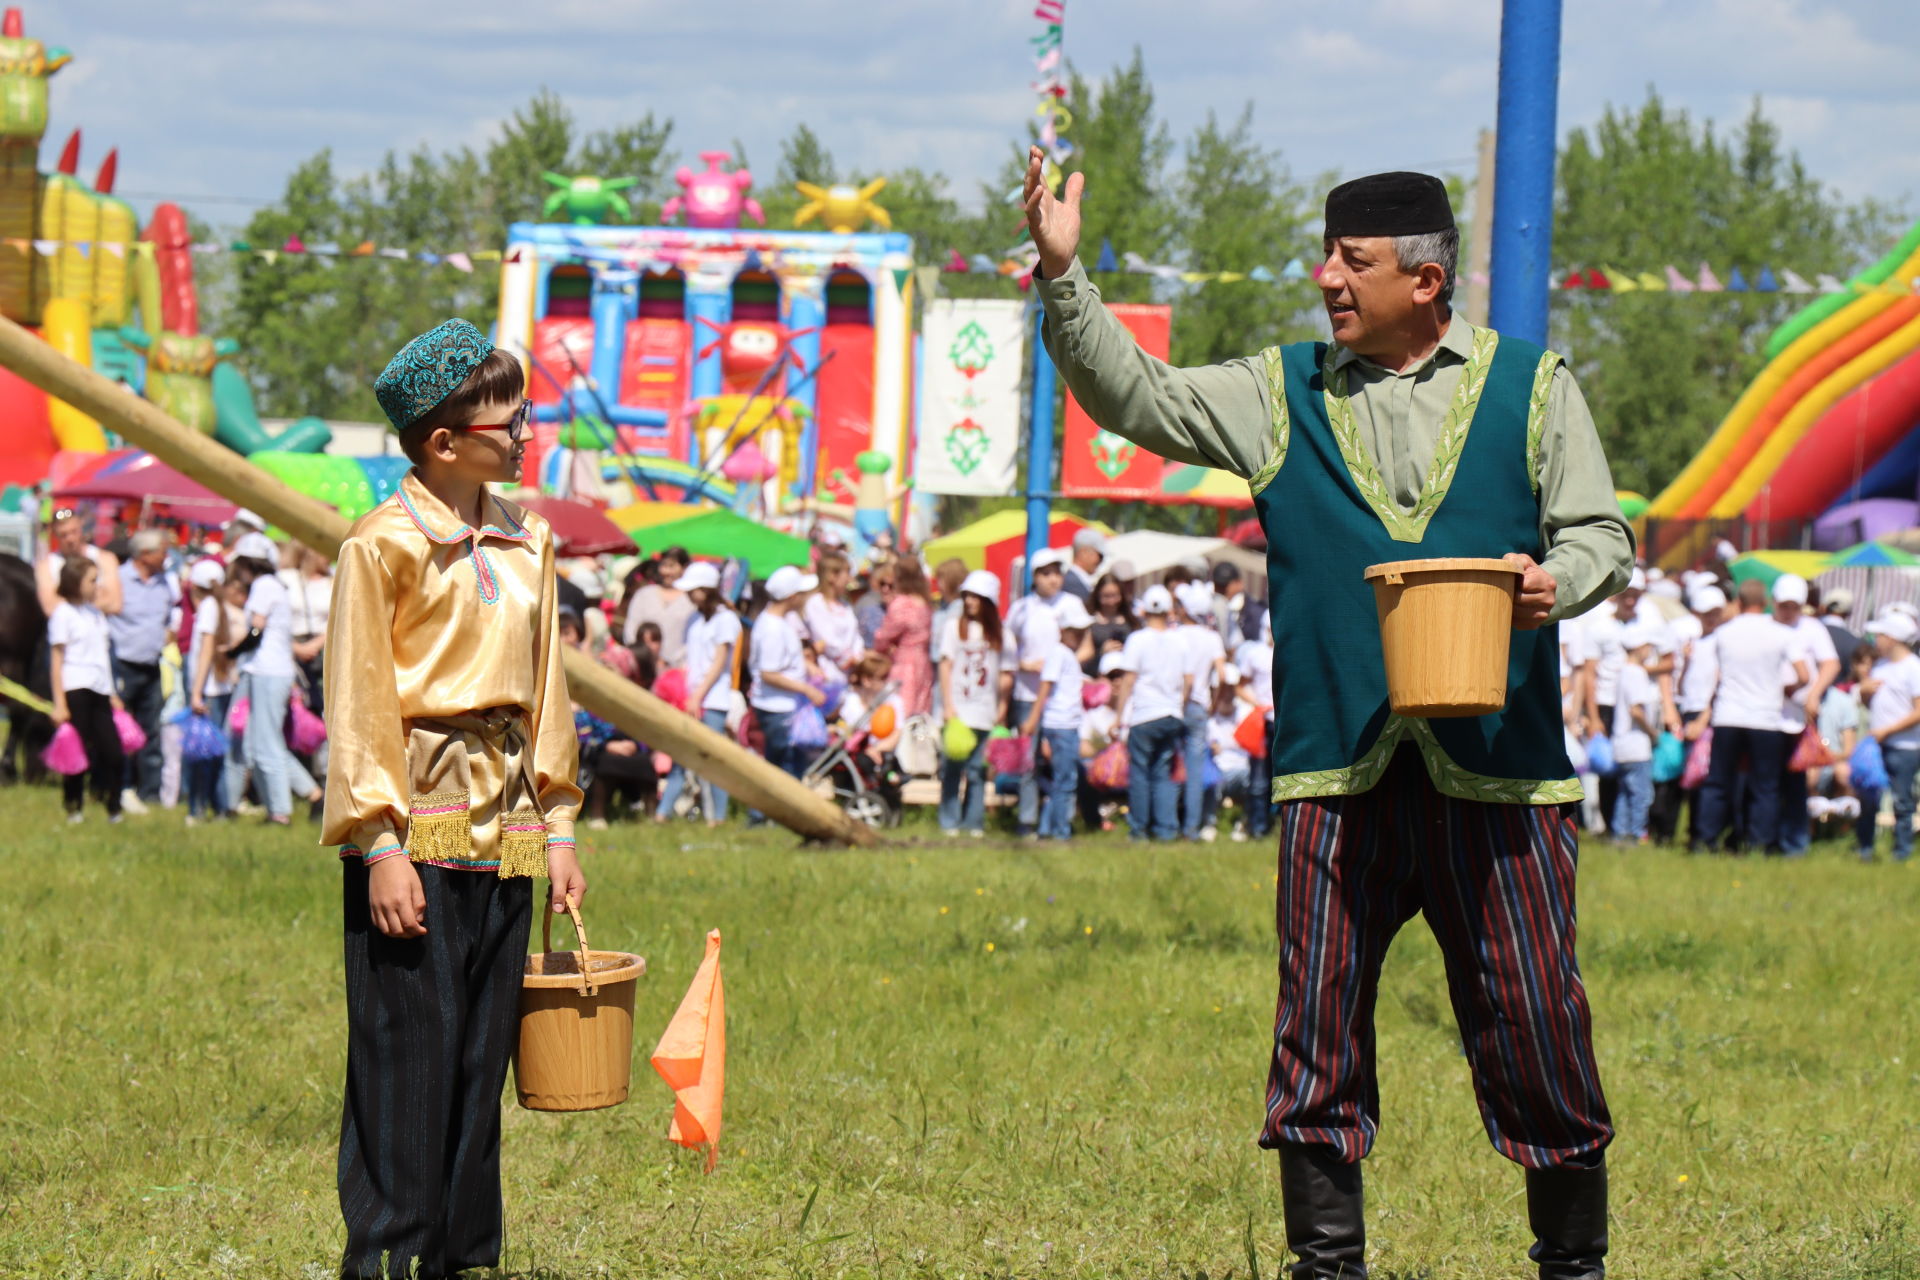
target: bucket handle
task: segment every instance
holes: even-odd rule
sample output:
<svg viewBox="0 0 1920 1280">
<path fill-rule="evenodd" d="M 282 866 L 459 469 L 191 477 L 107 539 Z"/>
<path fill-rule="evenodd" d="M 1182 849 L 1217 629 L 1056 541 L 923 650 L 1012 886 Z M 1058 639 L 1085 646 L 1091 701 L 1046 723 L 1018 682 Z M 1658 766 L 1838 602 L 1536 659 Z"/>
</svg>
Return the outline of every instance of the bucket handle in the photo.
<svg viewBox="0 0 1920 1280">
<path fill-rule="evenodd" d="M 1381 580 L 1384 585 L 1393 586 L 1403 585 L 1404 581 L 1402 573 L 1399 569 L 1390 569 L 1381 574 Z"/>
<path fill-rule="evenodd" d="M 582 997 L 590 997 L 597 994 L 598 986 L 590 980 L 589 971 L 590 952 L 584 925 L 575 900 L 571 894 L 565 899 L 567 911 L 575 930 L 579 948 L 576 954 L 580 978 L 579 993 Z M 543 913 L 543 929 L 542 934 L 543 952 L 552 953 L 551 928 L 554 912 L 548 910 Z"/>
</svg>

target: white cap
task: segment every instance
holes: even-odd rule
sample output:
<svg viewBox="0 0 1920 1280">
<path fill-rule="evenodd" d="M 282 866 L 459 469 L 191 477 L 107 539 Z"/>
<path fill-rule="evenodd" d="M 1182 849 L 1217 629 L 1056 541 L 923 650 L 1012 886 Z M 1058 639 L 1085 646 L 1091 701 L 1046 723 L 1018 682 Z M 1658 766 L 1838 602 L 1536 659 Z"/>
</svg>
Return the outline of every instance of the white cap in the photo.
<svg viewBox="0 0 1920 1280">
<path fill-rule="evenodd" d="M 1886 603 L 1882 608 L 1882 617 L 1888 614 L 1901 613 L 1920 621 L 1920 606 L 1912 602 L 1903 600 L 1897 600 Z"/>
<path fill-rule="evenodd" d="M 1124 584 L 1134 581 L 1137 576 L 1137 570 L 1130 560 L 1122 558 L 1112 561 L 1106 568 L 1106 574 L 1111 577 L 1118 583 Z"/>
<path fill-rule="evenodd" d="M 671 585 L 675 590 L 690 591 L 698 588 L 718 589 L 720 582 L 720 573 L 717 565 L 707 562 L 697 562 L 690 564 L 687 568 Z"/>
<path fill-rule="evenodd" d="M 1725 608 L 1728 602 L 1726 594 L 1717 584 L 1707 584 L 1699 587 L 1694 591 L 1689 601 L 1689 608 L 1696 613 L 1705 613 L 1714 612 Z"/>
<path fill-rule="evenodd" d="M 1093 528 L 1083 528 L 1076 533 L 1072 541 L 1073 548 L 1077 550 L 1088 549 L 1104 554 L 1108 540 L 1106 535 Z"/>
<path fill-rule="evenodd" d="M 847 541 L 838 528 L 829 524 L 816 525 L 815 534 L 815 539 L 821 546 L 838 549 L 845 549 Z"/>
<path fill-rule="evenodd" d="M 1240 682 L 1242 673 L 1237 667 L 1229 665 L 1224 667 L 1220 673 L 1220 679 L 1224 685 L 1236 685 Z"/>
<path fill-rule="evenodd" d="M 1675 580 L 1663 577 L 1652 582 L 1648 588 L 1648 594 L 1656 597 L 1676 600 L 1681 600 L 1684 595 L 1681 583 Z"/>
<path fill-rule="evenodd" d="M 1167 614 L 1171 612 L 1173 603 L 1172 596 L 1163 585 L 1156 584 L 1149 587 L 1141 594 L 1138 604 L 1139 611 L 1144 614 Z"/>
<path fill-rule="evenodd" d="M 1854 592 L 1844 587 L 1834 587 L 1824 592 L 1824 607 L 1828 612 L 1847 613 L 1851 612 L 1855 602 Z"/>
<path fill-rule="evenodd" d="M 227 551 L 230 556 L 236 558 L 251 558 L 265 561 L 277 569 L 279 565 L 278 550 L 265 534 L 257 531 L 250 531 L 241 535 Z"/>
<path fill-rule="evenodd" d="M 1131 672 L 1134 670 L 1123 651 L 1115 651 L 1104 654 L 1100 660 L 1099 667 L 1099 673 L 1103 676 L 1110 675 L 1116 672 Z"/>
<path fill-rule="evenodd" d="M 1723 562 L 1730 562 L 1738 556 L 1738 549 L 1729 540 L 1722 539 L 1716 544 L 1715 553 L 1716 557 Z"/>
<path fill-rule="evenodd" d="M 1071 552 L 1066 548 L 1046 548 L 1035 554 L 1031 562 L 1031 567 L 1034 572 L 1050 566 L 1064 568 L 1071 558 Z"/>
<path fill-rule="evenodd" d="M 1773 583 L 1771 592 L 1774 603 L 1792 603 L 1804 605 L 1808 601 L 1809 589 L 1806 578 L 1793 574 L 1781 574 Z"/>
<path fill-rule="evenodd" d="M 968 593 L 978 595 L 997 604 L 1001 593 L 1001 582 L 997 575 L 987 570 L 981 569 L 968 572 L 959 589 L 964 594 Z"/>
<path fill-rule="evenodd" d="M 566 569 L 565 578 L 590 598 L 598 599 L 604 594 L 604 584 L 598 568 L 589 561 L 577 561 Z"/>
<path fill-rule="evenodd" d="M 814 590 L 818 585 L 817 575 L 805 573 L 797 567 L 789 565 L 776 569 L 766 582 L 766 593 L 772 601 L 784 601 L 800 594 Z"/>
<path fill-rule="evenodd" d="M 1906 613 L 1887 611 L 1870 623 L 1867 630 L 1871 633 L 1885 636 L 1890 639 L 1903 644 L 1913 644 L 1916 634 L 1920 634 L 1920 623 Z"/>
<path fill-rule="evenodd" d="M 1213 592 L 1210 586 L 1202 582 L 1195 581 L 1183 584 L 1175 589 L 1174 595 L 1182 607 L 1189 615 L 1197 620 L 1211 612 L 1213 597 Z"/>
<path fill-rule="evenodd" d="M 189 579 L 192 585 L 204 589 L 211 589 L 219 587 L 225 579 L 225 570 L 219 563 L 211 559 L 202 559 L 193 564 L 189 571 Z"/>
<path fill-rule="evenodd" d="M 1647 577 L 1650 583 L 1663 580 L 1666 576 L 1664 570 L 1657 566 L 1649 566 L 1646 571 Z"/>
<path fill-rule="evenodd" d="M 1630 575 L 1629 582 L 1624 590 L 1645 591 L 1647 584 L 1647 579 L 1644 569 L 1636 565 Z"/>
<path fill-rule="evenodd" d="M 1057 625 L 1062 629 L 1086 629 L 1092 625 L 1092 619 L 1082 602 L 1075 596 L 1063 592 L 1060 600 L 1053 605 Z"/>
<path fill-rule="evenodd" d="M 228 521 L 224 528 L 230 532 L 235 526 L 244 525 L 250 526 L 256 530 L 265 530 L 267 521 L 250 509 L 241 508 L 237 510 L 233 517 Z"/>
</svg>

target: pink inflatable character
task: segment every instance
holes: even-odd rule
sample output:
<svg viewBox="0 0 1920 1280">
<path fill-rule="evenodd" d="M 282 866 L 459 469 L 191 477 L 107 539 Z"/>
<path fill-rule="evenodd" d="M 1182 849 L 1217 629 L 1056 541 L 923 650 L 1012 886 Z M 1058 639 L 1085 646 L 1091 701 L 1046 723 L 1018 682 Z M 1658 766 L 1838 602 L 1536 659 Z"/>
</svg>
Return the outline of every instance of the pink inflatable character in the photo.
<svg viewBox="0 0 1920 1280">
<path fill-rule="evenodd" d="M 688 227 L 729 230 L 739 226 L 743 212 L 764 227 L 766 219 L 759 203 L 745 194 L 752 184 L 751 174 L 744 167 L 730 172 L 720 167 L 731 159 L 730 151 L 707 151 L 699 154 L 708 167 L 698 175 L 684 165 L 676 171 L 675 179 L 683 189 L 683 194 L 669 199 L 662 207 L 662 221 L 671 222 L 684 210 Z"/>
</svg>

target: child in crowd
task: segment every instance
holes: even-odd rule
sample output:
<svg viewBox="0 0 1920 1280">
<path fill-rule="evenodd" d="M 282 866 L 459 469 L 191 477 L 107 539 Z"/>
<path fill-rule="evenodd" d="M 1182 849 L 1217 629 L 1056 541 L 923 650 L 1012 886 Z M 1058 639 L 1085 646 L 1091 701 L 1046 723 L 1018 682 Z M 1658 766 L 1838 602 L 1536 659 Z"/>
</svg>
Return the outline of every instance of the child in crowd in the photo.
<svg viewBox="0 0 1920 1280">
<path fill-rule="evenodd" d="M 190 593 L 195 607 L 185 664 L 189 707 L 193 714 L 207 717 L 229 740 L 229 759 L 238 753 L 228 726 L 234 664 L 224 654 L 240 633 L 239 607 L 230 601 L 223 567 L 214 559 L 202 559 L 189 570 Z M 231 802 L 222 783 L 225 763 L 219 758 L 187 762 L 184 782 L 188 799 L 188 826 L 210 816 L 227 817 Z"/>
<path fill-rule="evenodd" d="M 794 720 L 804 702 L 820 708 L 826 696 L 808 681 L 807 660 L 799 637 L 789 615 L 797 613 L 819 580 L 790 565 L 775 570 L 764 586 L 769 603 L 755 621 L 750 637 L 748 665 L 752 678 L 749 700 L 765 737 L 765 759 L 797 778 L 803 775 L 813 751 L 792 744 Z"/>
<path fill-rule="evenodd" d="M 543 519 L 493 494 L 489 484 L 517 485 L 530 415 L 521 363 L 464 321 L 450 320 L 407 343 L 375 381 L 375 392 L 413 466 L 393 495 L 354 523 L 339 551 L 325 657 L 326 704 L 333 735 L 321 840 L 342 852 L 348 1039 L 346 1093 L 338 1164 L 340 1203 L 346 1227 L 343 1277 L 443 1275 L 499 1265 L 503 1231 L 499 1157 L 501 1096 L 516 1029 L 536 875 L 547 875 L 552 911 L 585 897 L 572 831 L 579 806 L 578 745 L 562 662 L 552 530 Z"/>
<path fill-rule="evenodd" d="M 1002 629 L 997 603 L 1001 587 L 998 576 L 988 571 L 978 569 L 967 574 L 960 586 L 961 615 L 949 622 L 940 640 L 939 678 L 942 708 L 949 719 L 957 719 L 976 735 L 975 748 L 965 760 L 955 760 L 942 753 L 940 768 L 941 795 L 938 818 L 942 831 L 965 831 L 976 837 L 983 837 L 987 788 L 985 753 L 989 733 L 1006 718 L 1009 680 L 1002 680 Z"/>
<path fill-rule="evenodd" d="M 84 798 L 88 783 L 106 810 L 110 824 L 122 821 L 122 774 L 126 763 L 113 714 L 122 708 L 112 678 L 107 620 L 95 603 L 100 571 L 93 560 L 73 555 L 62 564 L 55 584 L 59 601 L 46 624 L 50 652 L 50 684 L 56 725 L 73 723 L 86 752 L 88 769 L 64 777 L 65 804 L 70 824 L 83 821 Z"/>
<path fill-rule="evenodd" d="M 1020 731 L 1040 744 L 1036 753 L 1046 758 L 1047 780 L 1036 836 L 1041 839 L 1069 839 L 1080 774 L 1079 743 L 1085 709 L 1082 703 L 1084 676 L 1077 653 L 1093 622 L 1079 598 L 1063 592 L 1054 607 L 1060 637 L 1043 661 L 1037 699 Z"/>
<path fill-rule="evenodd" d="M 1183 745 L 1186 729 L 1183 714 L 1194 683 L 1191 649 L 1169 626 L 1174 602 L 1165 587 L 1154 585 L 1141 594 L 1138 608 L 1146 624 L 1128 638 L 1122 654 L 1132 675 L 1125 708 L 1129 761 L 1129 832 L 1131 840 L 1173 840 L 1178 833 L 1178 793 L 1172 779 L 1173 760 Z"/>
<path fill-rule="evenodd" d="M 1175 588 L 1177 634 L 1186 647 L 1191 690 L 1182 712 L 1184 733 L 1182 749 L 1186 773 L 1182 799 L 1182 837 L 1191 840 L 1200 838 L 1206 810 L 1205 765 L 1208 755 L 1207 727 L 1214 691 L 1224 665 L 1225 649 L 1218 631 L 1212 624 L 1213 591 L 1205 581 L 1195 579 Z"/>
<path fill-rule="evenodd" d="M 892 722 L 883 736 L 872 721 L 862 733 L 863 740 L 859 746 L 877 765 L 898 745 L 904 729 L 906 713 L 899 688 L 888 690 L 893 664 L 887 655 L 870 651 L 853 664 L 849 676 L 849 688 L 841 703 L 839 718 L 847 726 L 852 727 L 872 710 L 877 720 L 879 707 L 892 707 Z"/>
<path fill-rule="evenodd" d="M 1205 843 L 1217 838 L 1218 814 L 1224 801 L 1230 800 L 1245 814 L 1248 810 L 1251 758 L 1238 739 L 1237 733 L 1241 720 L 1257 711 L 1241 698 L 1241 675 L 1237 665 L 1222 670 L 1222 683 L 1215 691 L 1207 727 L 1207 737 L 1212 762 L 1219 775 L 1218 783 L 1209 788 L 1200 836 Z M 1247 823 L 1244 817 L 1233 826 L 1232 839 L 1242 843 L 1248 838 Z"/>
<path fill-rule="evenodd" d="M 1272 643 L 1271 612 L 1265 608 L 1243 613 L 1243 630 L 1250 635 L 1235 650 L 1234 661 L 1240 673 L 1237 692 L 1247 707 L 1262 709 L 1268 750 L 1250 757 L 1246 833 L 1252 839 L 1263 839 L 1272 827 L 1271 772 L 1271 743 L 1274 730 L 1272 685 L 1274 652 Z"/>
<path fill-rule="evenodd" d="M 1123 651 L 1116 650 L 1100 655 L 1097 679 L 1083 688 L 1083 702 L 1089 703 L 1080 729 L 1080 756 L 1082 763 L 1082 780 L 1079 792 L 1081 815 L 1087 830 L 1111 831 L 1114 827 L 1112 815 L 1117 813 L 1126 796 L 1125 789 L 1107 790 L 1099 785 L 1087 765 L 1114 744 L 1125 750 L 1126 729 L 1123 720 L 1126 692 L 1132 674 Z M 1088 694 L 1104 688 L 1104 697 L 1089 699 Z"/>
<path fill-rule="evenodd" d="M 1898 863 L 1909 859 L 1913 842 L 1914 788 L 1916 773 L 1920 773 L 1920 660 L 1912 649 L 1920 629 L 1911 616 L 1887 611 L 1868 626 L 1878 658 L 1860 689 L 1867 702 L 1867 729 L 1880 744 L 1893 805 L 1892 857 Z M 1880 797 L 1875 795 L 1871 803 L 1863 796 L 1856 828 L 1856 849 L 1862 861 L 1873 861 Z"/>
<path fill-rule="evenodd" d="M 1613 707 L 1612 745 L 1617 768 L 1618 790 L 1611 824 L 1615 844 L 1645 843 L 1648 837 L 1648 817 L 1653 797 L 1652 764 L 1653 742 L 1661 724 L 1662 695 L 1647 667 L 1657 659 L 1655 638 L 1649 625 L 1635 619 L 1620 629 L 1619 641 L 1624 651 L 1624 663 L 1619 674 Z"/>
<path fill-rule="evenodd" d="M 742 633 L 741 622 L 722 597 L 718 567 L 705 561 L 690 564 L 672 585 L 674 589 L 685 593 L 694 610 L 686 628 L 684 645 L 687 687 L 686 710 L 713 731 L 725 734 L 734 686 L 734 667 Z M 701 810 L 709 828 L 718 827 L 728 815 L 728 793 L 705 779 L 699 781 Z M 665 822 L 670 818 L 688 774 L 676 762 L 664 786 L 655 820 Z M 643 638 L 647 624 L 640 624 Z"/>
</svg>

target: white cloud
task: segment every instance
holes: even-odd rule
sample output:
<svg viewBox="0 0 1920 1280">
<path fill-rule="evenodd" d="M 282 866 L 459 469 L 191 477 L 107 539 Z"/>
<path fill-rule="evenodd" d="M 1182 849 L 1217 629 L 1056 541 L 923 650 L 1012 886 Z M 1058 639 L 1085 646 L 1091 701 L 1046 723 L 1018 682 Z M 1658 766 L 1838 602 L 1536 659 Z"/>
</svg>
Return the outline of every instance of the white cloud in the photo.
<svg viewBox="0 0 1920 1280">
<path fill-rule="evenodd" d="M 945 171 L 968 199 L 1026 130 L 1032 0 L 897 0 L 891 7 L 805 0 L 777 4 L 674 0 L 259 0 L 243 7 L 226 0 L 74 0 L 26 9 L 29 34 L 73 49 L 77 61 L 55 80 L 48 157 L 76 124 L 86 130 L 89 169 L 110 144 L 121 147 L 123 190 L 271 198 L 297 163 L 326 145 L 346 172 L 371 167 L 388 148 L 478 146 L 543 84 L 560 92 L 589 129 L 653 112 L 673 118 L 681 156 L 740 139 L 769 179 L 779 139 L 805 120 L 849 169 L 911 164 Z M 1302 176 L 1408 167 L 1470 172 L 1477 131 L 1493 124 L 1499 7 L 1490 0 L 1350 0 L 1338 8 L 1257 0 L 1071 0 L 1066 50 L 1081 72 L 1096 76 L 1143 48 L 1162 110 L 1177 137 L 1213 111 L 1229 119 L 1251 101 L 1256 132 Z M 1608 103 L 1636 104 L 1650 85 L 1697 116 L 1735 123 L 1757 94 L 1816 176 L 1850 194 L 1911 201 L 1920 188 L 1919 36 L 1906 0 L 1615 0 L 1566 7 L 1560 128 L 1591 122 Z M 238 221 L 246 205 L 207 203 L 196 211 Z"/>
</svg>

